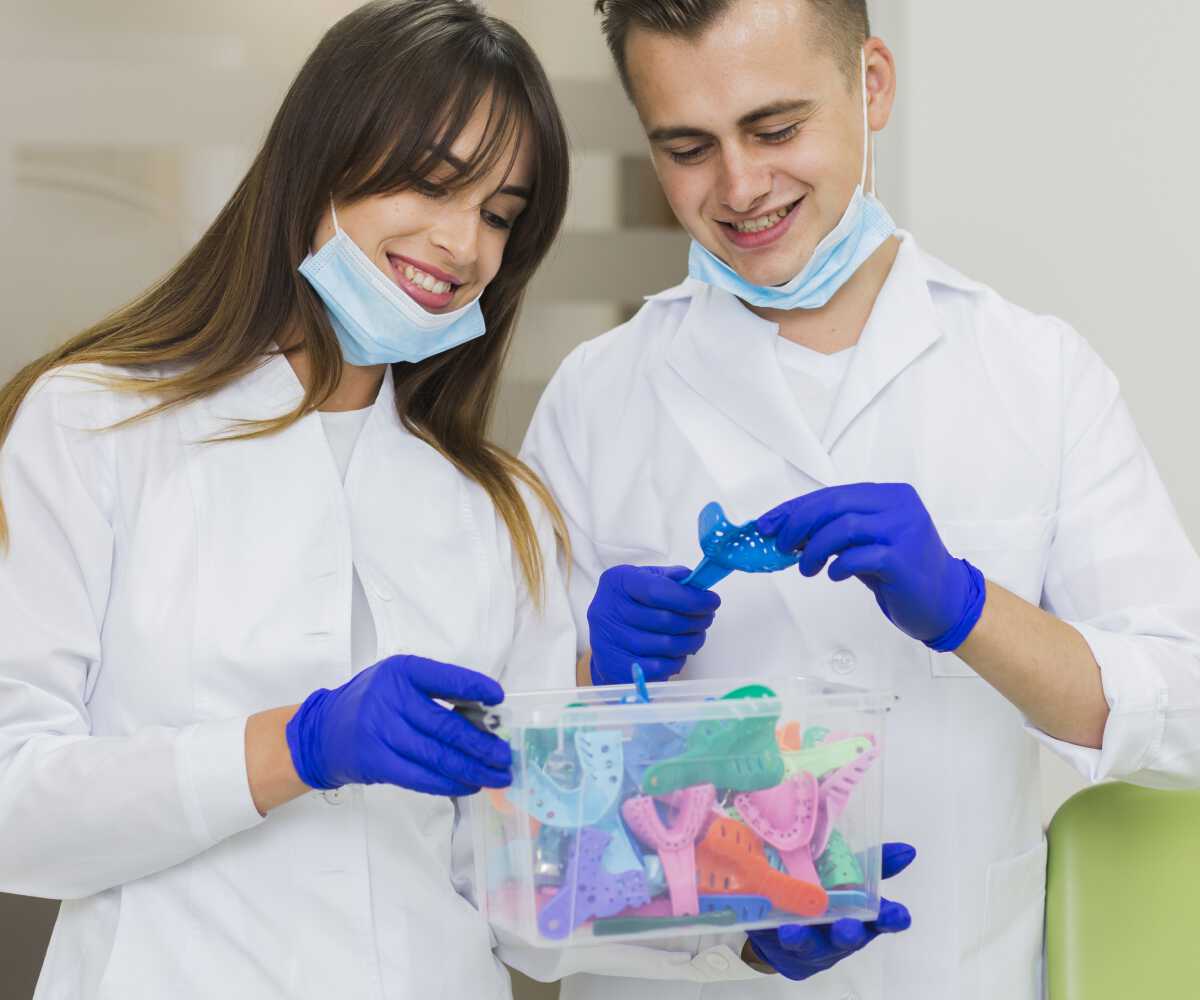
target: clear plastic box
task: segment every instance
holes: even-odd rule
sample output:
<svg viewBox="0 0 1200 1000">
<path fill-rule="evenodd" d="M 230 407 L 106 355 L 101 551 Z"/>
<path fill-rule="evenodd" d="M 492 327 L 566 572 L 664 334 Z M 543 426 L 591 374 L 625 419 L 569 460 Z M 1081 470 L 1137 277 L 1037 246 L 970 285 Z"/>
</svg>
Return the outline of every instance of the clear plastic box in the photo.
<svg viewBox="0 0 1200 1000">
<path fill-rule="evenodd" d="M 744 681 L 723 678 L 650 684 L 641 694 L 631 685 L 509 695 L 490 724 L 514 747 L 514 784 L 507 790 L 487 790 L 472 798 L 477 898 L 492 926 L 536 946 L 557 947 L 772 927 L 787 923 L 825 923 L 845 916 L 866 920 L 878 917 L 885 716 L 894 696 L 802 677 Z"/>
</svg>

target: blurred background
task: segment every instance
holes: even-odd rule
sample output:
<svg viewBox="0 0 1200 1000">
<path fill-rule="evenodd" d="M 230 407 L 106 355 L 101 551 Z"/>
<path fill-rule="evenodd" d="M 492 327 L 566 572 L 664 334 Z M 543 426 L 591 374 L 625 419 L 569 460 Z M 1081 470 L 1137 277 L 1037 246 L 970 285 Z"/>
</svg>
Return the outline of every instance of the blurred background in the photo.
<svg viewBox="0 0 1200 1000">
<path fill-rule="evenodd" d="M 1028 308 L 1058 314 L 1080 329 L 1113 368 L 1193 539 L 1200 537 L 1200 479 L 1185 402 L 1194 391 L 1200 347 L 1192 294 L 1200 285 L 1200 195 L 1193 177 L 1200 147 L 1192 122 L 1192 42 L 1200 33 L 1200 5 L 1177 0 L 1102 5 L 1086 0 L 1010 0 L 1003 4 L 934 0 L 872 0 L 873 26 L 896 53 L 900 83 L 898 112 L 879 142 L 880 194 L 901 226 L 914 232 L 924 247 Z M 0 378 L 143 289 L 173 263 L 209 223 L 246 168 L 291 78 L 321 33 L 356 4 L 351 0 L 0 0 Z M 544 383 L 570 348 L 624 320 L 647 295 L 685 276 L 686 242 L 657 191 L 640 130 L 614 76 L 590 0 L 488 0 L 486 6 L 522 29 L 545 61 L 573 135 L 574 192 L 565 232 L 532 288 L 506 377 L 494 435 L 515 449 Z M 31 997 L 56 903 L 0 895 L 0 1000 Z M 1046 818 L 1080 783 L 1063 764 L 1045 757 L 1043 799 Z M 518 998 L 552 997 L 557 988 L 517 982 Z"/>
</svg>

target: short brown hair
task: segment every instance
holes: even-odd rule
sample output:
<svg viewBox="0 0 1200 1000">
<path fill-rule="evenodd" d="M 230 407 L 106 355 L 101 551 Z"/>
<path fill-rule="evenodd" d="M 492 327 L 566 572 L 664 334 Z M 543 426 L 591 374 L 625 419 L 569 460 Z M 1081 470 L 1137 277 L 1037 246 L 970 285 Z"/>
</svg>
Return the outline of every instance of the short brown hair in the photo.
<svg viewBox="0 0 1200 1000">
<path fill-rule="evenodd" d="M 595 9 L 602 17 L 602 28 L 626 92 L 631 93 L 626 61 L 625 45 L 629 29 L 638 27 L 661 33 L 692 39 L 698 37 L 730 7 L 735 0 L 595 0 Z M 850 82 L 856 80 L 859 72 L 859 51 L 871 33 L 866 0 L 807 0 L 818 17 L 820 36 L 818 41 L 832 52 Z"/>
</svg>

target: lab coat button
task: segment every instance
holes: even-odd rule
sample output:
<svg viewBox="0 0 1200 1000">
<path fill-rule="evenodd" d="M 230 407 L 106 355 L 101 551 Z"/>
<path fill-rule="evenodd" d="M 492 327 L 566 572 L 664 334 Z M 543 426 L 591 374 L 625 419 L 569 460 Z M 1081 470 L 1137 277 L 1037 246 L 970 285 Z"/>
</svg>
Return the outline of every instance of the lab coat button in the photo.
<svg viewBox="0 0 1200 1000">
<path fill-rule="evenodd" d="M 727 959 L 721 955 L 716 953 L 709 953 L 706 959 L 709 966 L 716 971 L 724 971 L 728 969 L 729 963 Z"/>
<path fill-rule="evenodd" d="M 833 652 L 830 657 L 830 661 L 832 668 L 836 673 L 844 675 L 852 673 L 856 667 L 856 657 L 854 653 L 846 649 L 838 649 Z"/>
<path fill-rule="evenodd" d="M 322 792 L 322 797 L 328 804 L 335 805 L 341 804 L 344 800 L 343 790 L 340 788 L 335 788 L 326 790 Z"/>
</svg>

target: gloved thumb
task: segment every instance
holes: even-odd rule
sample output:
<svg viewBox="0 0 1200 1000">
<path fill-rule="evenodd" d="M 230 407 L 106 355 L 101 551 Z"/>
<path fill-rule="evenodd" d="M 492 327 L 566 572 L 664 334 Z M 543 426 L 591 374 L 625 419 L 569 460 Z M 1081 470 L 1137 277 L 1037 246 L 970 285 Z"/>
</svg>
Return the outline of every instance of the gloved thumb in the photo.
<svg viewBox="0 0 1200 1000">
<path fill-rule="evenodd" d="M 881 874 L 882 878 L 890 878 L 905 870 L 916 857 L 916 848 L 906 843 L 900 842 L 887 842 L 882 845 Z"/>
</svg>

